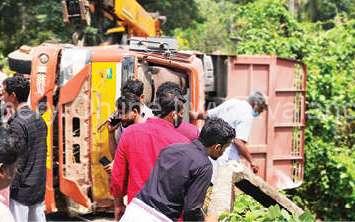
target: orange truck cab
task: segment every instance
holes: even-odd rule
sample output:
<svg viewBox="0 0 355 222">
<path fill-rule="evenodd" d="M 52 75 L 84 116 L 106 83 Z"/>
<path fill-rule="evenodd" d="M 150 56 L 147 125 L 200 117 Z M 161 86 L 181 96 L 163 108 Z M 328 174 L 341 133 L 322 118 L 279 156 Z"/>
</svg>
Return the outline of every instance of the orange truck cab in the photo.
<svg viewBox="0 0 355 222">
<path fill-rule="evenodd" d="M 40 111 L 48 126 L 47 176 L 45 201 L 47 213 L 64 209 L 70 212 L 82 214 L 113 209 L 113 201 L 109 188 L 109 177 L 98 160 L 104 156 L 111 159 L 108 141 L 107 120 L 114 111 L 115 100 L 121 95 L 121 88 L 128 79 L 138 79 L 144 82 L 144 95 L 147 104 L 153 102 L 155 91 L 163 82 L 170 81 L 178 83 L 186 93 L 185 119 L 188 120 L 188 110 L 199 111 L 209 106 L 205 101 L 213 101 L 213 98 L 244 98 L 255 89 L 259 89 L 268 97 L 269 109 L 259 120 L 255 121 L 249 146 L 260 168 L 259 175 L 276 188 L 291 188 L 299 185 L 303 177 L 303 161 L 305 82 L 306 69 L 302 63 L 268 56 L 261 57 L 245 56 L 207 55 L 177 51 L 176 42 L 170 39 L 158 38 L 132 38 L 129 46 L 114 45 L 91 47 L 76 47 L 69 45 L 45 44 L 32 48 L 30 53 L 31 63 L 19 63 L 20 59 L 9 56 L 10 68 L 15 70 L 24 64 L 30 64 L 31 88 L 30 100 L 32 108 Z M 286 103 L 289 107 L 289 115 L 285 117 L 281 115 Z"/>
</svg>

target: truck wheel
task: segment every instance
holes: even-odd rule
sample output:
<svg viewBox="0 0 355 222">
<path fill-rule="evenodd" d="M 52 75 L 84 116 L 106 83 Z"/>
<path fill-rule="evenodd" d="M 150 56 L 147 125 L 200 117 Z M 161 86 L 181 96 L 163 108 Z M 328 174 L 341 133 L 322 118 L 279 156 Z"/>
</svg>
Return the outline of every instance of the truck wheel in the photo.
<svg viewBox="0 0 355 222">
<path fill-rule="evenodd" d="M 26 51 L 20 48 L 20 49 L 10 53 L 8 56 L 8 61 L 10 69 L 18 73 L 25 74 L 31 74 L 32 57 L 31 53 L 31 49 L 27 49 Z"/>
</svg>

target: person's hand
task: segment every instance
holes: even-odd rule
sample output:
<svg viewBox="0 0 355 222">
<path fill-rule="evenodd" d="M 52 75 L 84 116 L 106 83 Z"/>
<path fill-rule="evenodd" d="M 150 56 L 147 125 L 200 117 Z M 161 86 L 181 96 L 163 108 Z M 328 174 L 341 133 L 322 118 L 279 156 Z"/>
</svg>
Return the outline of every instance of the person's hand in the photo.
<svg viewBox="0 0 355 222">
<path fill-rule="evenodd" d="M 113 126 L 108 122 L 107 126 L 109 134 L 110 133 L 114 133 L 117 128 L 118 130 L 119 124 L 115 124 L 117 125 Z"/>
<path fill-rule="evenodd" d="M 113 114 L 108 118 L 107 123 L 108 132 L 110 133 L 114 133 L 116 129 L 119 129 L 117 128 L 121 125 L 120 124 L 112 125 L 111 123 L 114 118 L 115 118 L 114 115 L 116 114 Z"/>
<path fill-rule="evenodd" d="M 251 162 L 250 164 L 252 169 L 255 174 L 257 174 L 259 170 L 259 167 L 258 166 L 253 163 L 255 162 Z"/>
<path fill-rule="evenodd" d="M 199 115 L 199 113 L 194 111 L 190 111 L 189 114 L 190 120 L 197 120 Z"/>
<path fill-rule="evenodd" d="M 119 221 L 123 215 L 125 210 L 125 206 L 123 205 L 121 206 L 119 206 L 115 207 L 114 214 L 115 212 L 115 221 Z"/>
<path fill-rule="evenodd" d="M 125 211 L 125 207 L 126 208 L 123 202 L 123 198 L 119 198 L 121 199 L 115 199 L 115 210 L 114 208 L 115 221 L 119 221 L 123 215 Z"/>
<path fill-rule="evenodd" d="M 106 165 L 105 167 L 104 165 L 104 170 L 105 170 L 107 174 L 111 175 L 112 171 L 113 164 L 113 160 L 111 163 Z"/>
</svg>

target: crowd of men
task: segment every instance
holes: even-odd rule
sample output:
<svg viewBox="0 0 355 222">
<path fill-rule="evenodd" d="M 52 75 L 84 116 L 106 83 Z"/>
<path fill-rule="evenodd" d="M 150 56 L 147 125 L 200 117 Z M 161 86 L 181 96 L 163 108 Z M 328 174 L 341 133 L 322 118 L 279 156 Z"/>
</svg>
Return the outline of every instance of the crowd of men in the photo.
<svg viewBox="0 0 355 222">
<path fill-rule="evenodd" d="M 183 120 L 185 99 L 183 90 L 176 84 L 172 82 L 166 82 L 159 86 L 156 92 L 154 103 L 160 109 L 154 109 L 154 113 L 144 104 L 143 83 L 138 80 L 129 80 L 123 88 L 122 95 L 115 103 L 115 111 L 108 121 L 109 143 L 111 153 L 114 158 L 113 162 L 105 167 L 110 176 L 112 197 L 114 197 L 115 211 L 115 219 L 122 221 L 176 221 L 180 218 L 186 221 L 202 221 L 206 218 L 201 210 L 208 186 L 213 182 L 213 172 L 219 165 L 224 164 L 230 160 L 239 160 L 239 153 L 249 161 L 253 170 L 257 173 L 258 169 L 246 147 L 253 117 L 257 116 L 267 108 L 264 96 L 259 92 L 252 94 L 246 101 L 231 99 L 206 112 L 190 112 L 190 120 L 204 119 L 205 123 L 201 131 L 195 126 Z M 14 111 L 8 121 L 0 129 L 0 191 L 10 185 L 10 198 L 9 209 L 0 202 L 0 217 L 9 219 L 5 221 L 46 221 L 43 204 L 44 200 L 46 172 L 46 143 L 47 127 L 40 115 L 30 109 L 27 104 L 30 88 L 29 81 L 20 76 L 6 78 L 2 83 L 1 96 L 3 101 L 7 104 L 12 104 Z M 128 206 L 123 202 L 126 195 L 128 199 Z"/>
<path fill-rule="evenodd" d="M 131 127 L 125 127 L 125 132 L 120 139 L 115 154 L 111 180 L 111 187 L 112 193 L 115 198 L 115 215 L 118 220 L 125 211 L 122 221 L 133 221 L 140 218 L 146 220 L 155 212 L 155 217 L 176 221 L 181 215 L 185 221 L 200 221 L 204 218 L 201 209 L 207 188 L 211 182 L 213 168 L 217 168 L 219 164 L 224 164 L 229 160 L 239 160 L 238 150 L 249 161 L 255 173 L 258 169 L 246 147 L 253 117 L 256 117 L 267 108 L 264 97 L 259 91 L 249 97 L 247 101 L 232 99 L 207 112 L 199 113 L 190 112 L 190 118 L 195 119 L 203 119 L 207 120 L 199 135 L 197 127 L 183 121 L 184 105 L 185 101 L 182 89 L 176 83 L 166 82 L 159 87 L 156 93 L 156 103 L 160 109 L 155 118 L 150 118 L 142 124 L 132 124 L 136 121 L 128 120 L 139 113 L 138 107 L 134 108 L 135 100 L 128 101 L 124 104 L 116 104 L 117 112 L 121 114 L 122 122 L 127 126 L 127 122 L 131 123 Z M 194 154 L 193 151 L 204 146 L 205 155 Z M 129 204 L 126 212 L 123 199 L 127 194 Z M 225 147 L 228 151 L 216 161 L 207 158 L 216 159 L 223 153 Z M 122 107 L 134 107 L 123 112 Z M 129 93 L 133 92 L 124 92 L 123 97 Z M 134 85 L 134 81 L 127 84 Z"/>
</svg>

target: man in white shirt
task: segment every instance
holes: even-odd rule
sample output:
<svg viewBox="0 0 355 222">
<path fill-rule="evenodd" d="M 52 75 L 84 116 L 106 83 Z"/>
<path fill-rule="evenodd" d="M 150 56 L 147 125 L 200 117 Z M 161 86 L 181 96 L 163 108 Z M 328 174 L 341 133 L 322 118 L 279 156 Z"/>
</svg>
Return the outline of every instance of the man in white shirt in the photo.
<svg viewBox="0 0 355 222">
<path fill-rule="evenodd" d="M 257 173 L 258 171 L 258 166 L 254 163 L 251 155 L 246 146 L 249 137 L 252 124 L 252 120 L 258 116 L 265 110 L 267 110 L 267 106 L 266 101 L 264 95 L 260 92 L 255 92 L 250 95 L 246 100 L 230 99 L 224 102 L 220 105 L 216 107 L 205 112 L 200 113 L 190 112 L 190 118 L 195 119 L 205 119 L 209 117 L 216 117 L 221 118 L 231 125 L 236 131 L 236 137 L 233 142 L 226 150 L 222 156 L 217 160 L 218 164 L 225 164 L 229 160 L 239 160 L 240 156 L 239 154 L 243 155 L 250 164 L 254 172 Z"/>
</svg>

